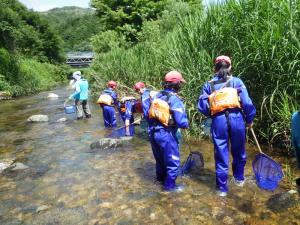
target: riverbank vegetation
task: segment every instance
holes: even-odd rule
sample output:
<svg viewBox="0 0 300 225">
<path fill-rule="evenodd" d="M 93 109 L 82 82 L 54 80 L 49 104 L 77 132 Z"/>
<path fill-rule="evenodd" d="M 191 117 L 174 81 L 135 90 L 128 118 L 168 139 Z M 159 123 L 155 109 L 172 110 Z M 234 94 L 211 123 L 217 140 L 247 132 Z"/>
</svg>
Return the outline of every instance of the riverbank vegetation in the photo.
<svg viewBox="0 0 300 225">
<path fill-rule="evenodd" d="M 105 21 L 113 20 L 106 15 L 113 15 L 114 22 L 119 21 L 117 17 L 134 16 L 138 16 L 140 20 L 130 20 L 131 24 L 141 20 L 137 26 L 121 22 L 114 30 L 112 26 L 107 26 L 107 31 L 99 34 L 93 38 L 93 46 L 97 55 L 93 68 L 100 77 L 105 80 L 113 79 L 130 86 L 135 82 L 141 80 L 159 89 L 163 77 L 166 72 L 173 69 L 180 71 L 184 76 L 187 82 L 181 93 L 185 100 L 193 134 L 201 134 L 200 125 L 203 118 L 197 111 L 196 105 L 202 85 L 212 77 L 213 59 L 220 54 L 228 55 L 232 58 L 234 75 L 239 76 L 245 83 L 257 109 L 257 115 L 255 121 L 255 128 L 258 132 L 261 140 L 290 148 L 290 118 L 293 111 L 299 110 L 300 84 L 300 2 L 293 0 L 229 0 L 204 8 L 201 1 L 163 1 L 163 5 L 151 19 L 140 12 L 133 14 L 134 11 L 125 12 L 125 8 L 117 5 L 112 7 L 97 0 L 93 0 L 92 4 L 99 11 L 98 15 Z M 136 1 L 126 1 L 130 5 Z M 104 9 L 110 12 L 103 13 Z M 153 1 L 147 1 L 149 5 Z M 128 36 L 128 30 L 132 32 Z"/>
<path fill-rule="evenodd" d="M 64 56 L 62 50 L 62 41 L 56 32 L 50 27 L 48 23 L 44 20 L 36 13 L 29 10 L 16 0 L 3 0 L 0 4 L 0 91 L 5 91 L 14 96 L 30 94 L 53 87 L 66 78 L 67 68 L 60 65 L 64 60 Z"/>
</svg>

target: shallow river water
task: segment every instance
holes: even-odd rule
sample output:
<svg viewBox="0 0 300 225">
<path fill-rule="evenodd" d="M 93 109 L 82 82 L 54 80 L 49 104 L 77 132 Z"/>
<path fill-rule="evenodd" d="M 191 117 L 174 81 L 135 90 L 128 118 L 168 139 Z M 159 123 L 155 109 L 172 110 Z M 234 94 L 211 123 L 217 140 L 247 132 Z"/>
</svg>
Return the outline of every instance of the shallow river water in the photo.
<svg viewBox="0 0 300 225">
<path fill-rule="evenodd" d="M 192 150 L 197 150 L 203 152 L 205 163 L 204 169 L 193 173 L 189 177 L 179 177 L 177 182 L 186 184 L 185 192 L 168 194 L 162 191 L 162 187 L 154 182 L 155 172 L 155 164 L 149 144 L 146 140 L 136 137 L 125 147 L 117 149 L 95 150 L 90 149 L 91 143 L 110 134 L 103 128 L 101 112 L 97 105 L 91 104 L 93 118 L 86 120 L 76 121 L 73 115 L 65 115 L 63 109 L 63 100 L 70 94 L 64 87 L 51 91 L 61 96 L 57 99 L 47 99 L 48 91 L 33 96 L 20 98 L 13 100 L 1 102 L 0 111 L 0 160 L 11 159 L 26 165 L 27 169 L 0 173 L 0 224 L 59 224 L 64 225 L 85 224 L 89 225 L 104 224 L 210 224 L 300 224 L 300 209 L 299 204 L 287 205 L 274 205 L 271 199 L 276 195 L 288 191 L 282 184 L 275 192 L 269 192 L 259 189 L 252 178 L 251 162 L 256 153 L 254 147 L 248 147 L 249 159 L 246 168 L 246 174 L 247 180 L 244 189 L 229 183 L 229 195 L 225 198 L 216 197 L 214 186 L 215 182 L 213 152 L 213 145 L 208 141 L 188 143 Z M 35 114 L 45 114 L 49 116 L 49 122 L 43 123 L 26 123 L 27 118 Z M 186 143 L 182 146 L 181 160 L 186 159 L 189 150 Z M 55 122 L 61 117 L 67 117 L 68 121 L 61 123 Z"/>
</svg>

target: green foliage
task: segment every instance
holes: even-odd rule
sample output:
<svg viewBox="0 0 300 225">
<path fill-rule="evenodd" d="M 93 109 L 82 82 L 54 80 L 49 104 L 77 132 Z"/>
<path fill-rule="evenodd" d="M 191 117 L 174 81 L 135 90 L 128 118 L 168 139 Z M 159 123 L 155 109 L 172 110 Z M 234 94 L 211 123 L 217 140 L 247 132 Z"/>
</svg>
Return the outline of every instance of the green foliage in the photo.
<svg viewBox="0 0 300 225">
<path fill-rule="evenodd" d="M 125 40 L 124 36 L 120 35 L 115 31 L 107 30 L 109 31 L 102 32 L 92 37 L 91 42 L 94 47 L 93 51 L 96 53 L 105 53 L 117 48 L 124 47 L 125 45 Z"/>
<path fill-rule="evenodd" d="M 163 12 L 157 22 L 150 22 L 143 25 L 138 35 L 140 42 L 129 49 L 113 49 L 109 52 L 98 55 L 93 68 L 101 74 L 101 78 L 109 79 L 114 78 L 130 86 L 139 79 L 159 88 L 161 79 L 166 72 L 172 69 L 180 71 L 188 81 L 181 93 L 185 99 L 190 120 L 194 127 L 202 118 L 195 107 L 201 88 L 205 81 L 209 80 L 212 76 L 213 59 L 218 55 L 224 54 L 232 57 L 234 74 L 242 78 L 258 111 L 255 123 L 255 128 L 260 130 L 260 137 L 275 142 L 289 137 L 289 126 L 290 114 L 299 107 L 299 92 L 296 87 L 300 87 L 300 46 L 298 38 L 300 34 L 300 1 L 280 0 L 230 0 L 211 6 L 204 12 L 201 7 L 197 9 L 180 1 L 174 3 L 184 10 L 177 11 L 178 7 L 166 7 L 167 12 Z M 161 33 L 157 35 L 157 24 Z M 195 128 L 194 132 L 199 133 L 199 129 Z M 279 94 L 273 90 L 280 90 Z"/>
<path fill-rule="evenodd" d="M 6 48 L 11 52 L 16 52 L 29 57 L 34 57 L 38 60 L 48 62 L 59 62 L 63 61 L 61 50 L 61 41 L 57 34 L 51 29 L 46 21 L 41 19 L 37 13 L 28 10 L 16 0 L 2 0 L 0 4 L 0 47 Z"/>
<path fill-rule="evenodd" d="M 142 26 L 145 21 L 157 20 L 163 13 L 166 8 L 169 12 L 171 10 L 166 6 L 171 5 L 176 1 L 164 0 L 122 0 L 118 1 L 106 0 L 92 0 L 91 5 L 96 8 L 97 14 L 101 19 L 104 23 L 106 30 L 115 30 L 122 33 L 128 41 L 133 42 L 137 42 L 137 35 L 141 30 Z M 201 3 L 203 1 L 191 0 L 182 1 L 182 3 L 186 2 L 194 6 Z M 176 12 L 180 12 L 181 7 Z M 168 16 L 165 14 L 166 18 Z M 175 15 L 171 15 L 171 17 Z M 167 21 L 170 22 L 170 20 Z"/>
<path fill-rule="evenodd" d="M 10 87 L 8 89 L 14 96 L 21 95 L 26 95 L 36 93 L 36 92 L 49 89 L 62 82 L 66 77 L 66 73 L 64 69 L 54 65 L 47 63 L 42 63 L 32 59 L 20 59 L 20 66 L 19 70 L 20 77 L 18 82 L 14 82 L 10 83 Z"/>
<path fill-rule="evenodd" d="M 92 47 L 90 43 L 90 38 L 102 30 L 102 25 L 100 19 L 95 16 L 95 10 L 91 9 L 86 9 L 75 7 L 64 7 L 62 8 L 57 8 L 41 13 L 41 16 L 45 18 L 51 25 L 55 30 L 57 30 L 61 37 L 64 41 L 64 49 L 66 52 L 71 51 L 91 51 Z"/>
</svg>

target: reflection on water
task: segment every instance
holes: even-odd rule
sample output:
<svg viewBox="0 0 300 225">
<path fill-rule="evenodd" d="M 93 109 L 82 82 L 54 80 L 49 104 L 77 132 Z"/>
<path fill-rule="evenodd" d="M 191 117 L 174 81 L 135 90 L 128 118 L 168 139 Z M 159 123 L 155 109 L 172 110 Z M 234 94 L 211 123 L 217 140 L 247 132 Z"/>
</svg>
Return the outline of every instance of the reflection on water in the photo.
<svg viewBox="0 0 300 225">
<path fill-rule="evenodd" d="M 252 178 L 250 161 L 255 153 L 251 154 L 246 169 L 246 175 L 248 179 L 243 189 L 230 184 L 230 192 L 227 198 L 221 199 L 215 195 L 214 188 L 215 182 L 213 152 L 211 143 L 205 141 L 191 145 L 191 150 L 199 150 L 204 154 L 205 168 L 197 173 L 187 177 L 179 178 L 178 182 L 186 184 L 185 192 L 178 194 L 167 194 L 162 191 L 162 187 L 154 182 L 155 170 L 155 163 L 148 142 L 142 139 L 135 137 L 129 145 L 120 149 L 90 151 L 89 147 L 92 142 L 109 134 L 103 128 L 100 108 L 91 104 L 93 115 L 92 119 L 79 121 L 74 120 L 74 115 L 65 115 L 62 107 L 64 99 L 68 94 L 64 88 L 53 91 L 61 97 L 55 100 L 46 99 L 47 92 L 34 96 L 1 102 L 0 115 L 0 149 L 1 159 L 13 159 L 29 168 L 18 170 L 7 170 L 0 175 L 0 224 L 141 224 L 299 224 L 300 218 L 299 212 L 300 208 L 297 203 L 290 205 L 288 210 L 283 204 L 274 210 L 271 206 L 270 200 L 275 195 L 286 191 L 282 186 L 273 193 L 263 191 L 257 188 Z M 46 123 L 28 124 L 25 119 L 34 114 L 47 114 L 51 120 Z M 186 159 L 188 155 L 187 144 L 183 144 L 182 160 Z M 63 123 L 57 123 L 58 118 L 68 117 L 68 121 Z"/>
</svg>

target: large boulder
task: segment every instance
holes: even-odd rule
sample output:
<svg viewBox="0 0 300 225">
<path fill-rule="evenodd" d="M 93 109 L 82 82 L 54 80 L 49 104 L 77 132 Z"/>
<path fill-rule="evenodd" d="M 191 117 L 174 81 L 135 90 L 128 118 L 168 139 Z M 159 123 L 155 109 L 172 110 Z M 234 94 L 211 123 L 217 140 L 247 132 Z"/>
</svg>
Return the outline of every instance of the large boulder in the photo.
<svg viewBox="0 0 300 225">
<path fill-rule="evenodd" d="M 48 122 L 49 120 L 48 116 L 46 115 L 33 115 L 27 119 L 27 122 Z"/>
<path fill-rule="evenodd" d="M 101 149 L 114 148 L 121 147 L 128 144 L 129 142 L 133 137 L 129 136 L 128 137 L 112 138 L 102 138 L 95 142 L 90 145 L 90 148 L 93 149 Z"/>
</svg>

